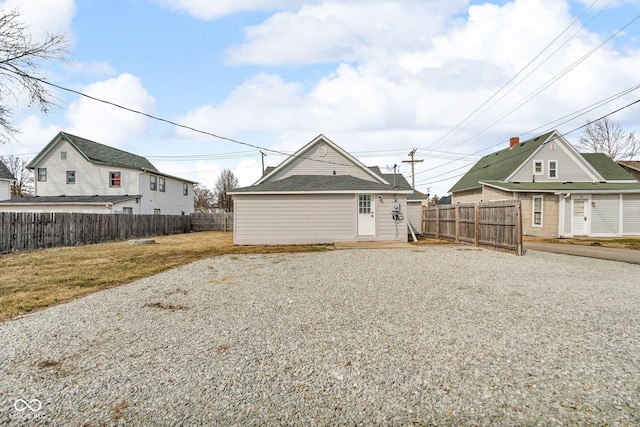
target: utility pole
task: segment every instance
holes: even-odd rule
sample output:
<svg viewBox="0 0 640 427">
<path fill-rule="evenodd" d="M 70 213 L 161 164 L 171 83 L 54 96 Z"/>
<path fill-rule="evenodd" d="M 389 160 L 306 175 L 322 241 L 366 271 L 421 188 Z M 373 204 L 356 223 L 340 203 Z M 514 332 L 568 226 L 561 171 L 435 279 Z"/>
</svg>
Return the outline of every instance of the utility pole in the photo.
<svg viewBox="0 0 640 427">
<path fill-rule="evenodd" d="M 404 160 L 401 162 L 405 163 L 409 163 L 411 164 L 412 176 L 412 188 L 415 192 L 415 172 L 414 167 L 415 163 L 419 163 L 424 161 L 423 159 L 415 160 L 414 157 L 417 150 L 415 147 L 408 155 L 411 157 L 411 160 Z"/>
<path fill-rule="evenodd" d="M 262 174 L 264 175 L 265 170 L 264 161 L 264 157 L 268 156 L 263 152 L 261 150 L 260 152 L 262 159 Z"/>
</svg>

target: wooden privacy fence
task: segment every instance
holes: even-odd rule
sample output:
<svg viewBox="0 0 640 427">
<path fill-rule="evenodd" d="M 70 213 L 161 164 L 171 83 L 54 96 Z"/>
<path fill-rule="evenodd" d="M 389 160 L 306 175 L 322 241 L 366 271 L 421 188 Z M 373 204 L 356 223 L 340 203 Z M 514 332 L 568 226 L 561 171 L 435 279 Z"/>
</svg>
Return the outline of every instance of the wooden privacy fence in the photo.
<svg viewBox="0 0 640 427">
<path fill-rule="evenodd" d="M 223 212 L 221 213 L 197 213 L 191 214 L 192 220 L 192 231 L 228 231 L 233 230 L 233 212 Z"/>
<path fill-rule="evenodd" d="M 422 231 L 423 235 L 469 243 L 479 246 L 487 247 L 522 255 L 522 231 L 521 202 L 517 200 L 501 202 L 488 202 L 476 204 L 466 204 L 442 205 L 423 209 L 422 224 Z"/>
<path fill-rule="evenodd" d="M 29 212 L 0 212 L 0 254 L 25 250 L 47 248 L 52 247 L 84 245 L 136 238 L 164 235 L 187 233 L 191 231 L 191 215 L 127 215 L 105 214 L 61 213 Z"/>
</svg>

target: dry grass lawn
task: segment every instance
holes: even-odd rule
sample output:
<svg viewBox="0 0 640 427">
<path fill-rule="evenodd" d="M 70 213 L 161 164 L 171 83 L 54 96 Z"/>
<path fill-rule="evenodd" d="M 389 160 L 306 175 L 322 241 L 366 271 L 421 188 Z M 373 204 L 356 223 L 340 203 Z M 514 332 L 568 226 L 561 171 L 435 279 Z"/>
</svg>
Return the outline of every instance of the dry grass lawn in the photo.
<svg viewBox="0 0 640 427">
<path fill-rule="evenodd" d="M 55 248 L 4 255 L 0 255 L 0 320 L 6 319 L 68 301 L 101 290 L 124 284 L 185 264 L 201 259 L 222 254 L 236 254 L 319 251 L 326 250 L 330 246 L 316 245 L 269 246 L 233 246 L 231 232 L 204 232 L 167 236 L 155 237 L 156 245 L 129 245 L 127 241 L 67 248 Z"/>
</svg>

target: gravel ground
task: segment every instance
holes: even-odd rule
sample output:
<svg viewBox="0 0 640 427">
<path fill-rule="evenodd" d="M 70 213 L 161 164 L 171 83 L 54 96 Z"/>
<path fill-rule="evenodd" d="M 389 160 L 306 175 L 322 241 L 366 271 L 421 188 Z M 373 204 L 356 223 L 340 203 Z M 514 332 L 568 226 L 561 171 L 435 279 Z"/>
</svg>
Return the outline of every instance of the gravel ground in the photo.
<svg viewBox="0 0 640 427">
<path fill-rule="evenodd" d="M 0 323 L 0 424 L 21 425 L 428 425 L 639 425 L 640 417 L 640 265 L 530 251 L 523 257 L 461 246 L 441 246 L 410 249 L 345 250 L 322 253 L 228 256 L 208 259 L 18 319 Z"/>
</svg>

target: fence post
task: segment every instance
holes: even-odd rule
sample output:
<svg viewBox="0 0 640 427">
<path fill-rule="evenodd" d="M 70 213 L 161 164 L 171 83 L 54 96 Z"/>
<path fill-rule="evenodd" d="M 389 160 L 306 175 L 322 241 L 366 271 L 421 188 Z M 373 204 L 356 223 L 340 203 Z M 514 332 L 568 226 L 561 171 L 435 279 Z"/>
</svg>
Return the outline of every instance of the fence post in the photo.
<svg viewBox="0 0 640 427">
<path fill-rule="evenodd" d="M 436 206 L 435 225 L 435 238 L 438 239 L 439 237 L 439 215 L 440 207 L 438 206 Z"/>
<path fill-rule="evenodd" d="M 523 253 L 522 225 L 521 204 L 521 200 L 516 200 L 515 205 L 515 219 L 516 241 L 516 254 L 522 257 Z"/>
<path fill-rule="evenodd" d="M 475 204 L 474 207 L 474 224 L 475 222 L 474 229 L 474 241 L 475 247 L 479 247 L 479 231 L 480 213 L 480 209 L 479 204 Z"/>
<path fill-rule="evenodd" d="M 455 206 L 455 242 L 457 243 L 459 240 L 460 231 L 459 216 L 459 206 L 457 203 Z"/>
</svg>

